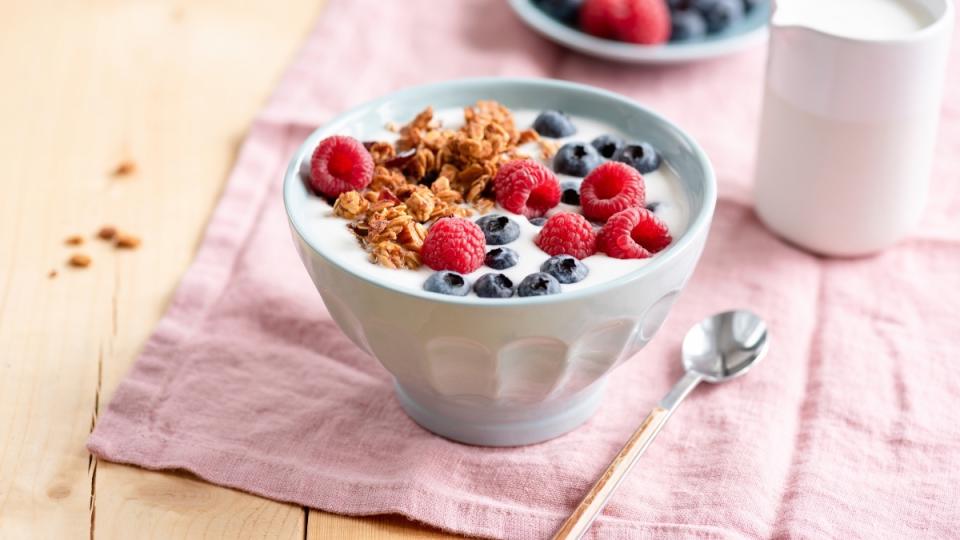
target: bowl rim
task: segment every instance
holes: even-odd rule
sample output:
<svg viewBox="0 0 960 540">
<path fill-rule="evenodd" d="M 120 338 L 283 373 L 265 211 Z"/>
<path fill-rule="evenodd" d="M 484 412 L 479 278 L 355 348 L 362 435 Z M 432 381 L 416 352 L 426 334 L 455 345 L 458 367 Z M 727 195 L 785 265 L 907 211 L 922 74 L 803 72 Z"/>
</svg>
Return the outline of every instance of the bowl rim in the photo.
<svg viewBox="0 0 960 540">
<path fill-rule="evenodd" d="M 409 87 L 363 103 L 332 118 L 313 131 L 298 147 L 290 159 L 284 176 L 282 189 L 284 206 L 288 221 L 293 230 L 312 251 L 335 267 L 368 284 L 410 297 L 433 302 L 488 309 L 566 302 L 600 294 L 642 279 L 668 265 L 683 252 L 691 248 L 699 236 L 707 234 L 717 201 L 716 177 L 712 164 L 701 146 L 688 134 L 672 122 L 623 95 L 588 85 L 553 79 L 518 77 L 484 77 L 457 79 Z M 689 147 L 705 173 L 702 179 L 703 189 L 703 203 L 697 213 L 691 218 L 687 228 L 678 240 L 638 269 L 606 282 L 559 294 L 480 301 L 466 297 L 443 295 L 374 280 L 356 272 L 327 254 L 305 233 L 307 229 L 301 215 L 295 215 L 291 201 L 296 195 L 295 187 L 299 182 L 302 193 L 309 194 L 300 176 L 300 162 L 307 153 L 312 151 L 318 138 L 329 126 L 382 107 L 395 100 L 410 98 L 422 93 L 456 92 L 479 87 L 504 86 L 531 87 L 546 91 L 559 89 L 587 94 L 613 101 L 647 115 L 671 130 Z"/>
<path fill-rule="evenodd" d="M 764 5 L 761 12 L 748 14 L 751 26 L 739 32 L 709 39 L 686 42 L 672 42 L 656 45 L 644 45 L 621 42 L 596 37 L 561 23 L 545 13 L 530 0 L 508 0 L 508 4 L 521 21 L 544 37 L 560 45 L 584 54 L 618 62 L 644 64 L 664 64 L 689 62 L 719 57 L 738 52 L 762 41 L 767 38 L 769 31 L 770 5 Z"/>
</svg>

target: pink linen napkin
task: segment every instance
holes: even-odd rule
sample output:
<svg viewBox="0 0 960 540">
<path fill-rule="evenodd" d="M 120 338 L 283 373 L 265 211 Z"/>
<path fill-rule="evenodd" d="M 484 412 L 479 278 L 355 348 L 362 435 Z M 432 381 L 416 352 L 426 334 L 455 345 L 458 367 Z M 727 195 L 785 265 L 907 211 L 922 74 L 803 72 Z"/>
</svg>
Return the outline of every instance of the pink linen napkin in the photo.
<svg viewBox="0 0 960 540">
<path fill-rule="evenodd" d="M 578 56 L 553 46 L 523 27 L 501 1 L 330 0 L 320 23 L 251 130 L 194 263 L 184 277 L 167 312 L 96 426 L 88 447 L 101 458 L 156 469 L 185 469 L 211 482 L 272 498 L 344 514 L 397 513 L 451 531 L 490 538 L 535 539 L 551 534 L 647 412 L 680 374 L 678 344 L 686 328 L 710 311 L 747 306 L 769 319 L 773 344 L 770 356 L 750 376 L 719 388 L 702 387 L 690 397 L 622 487 L 591 533 L 596 538 L 902 538 L 955 536 L 960 528 L 960 376 L 957 372 L 960 303 L 960 56 L 953 54 L 928 216 L 916 236 L 873 258 L 828 261 L 794 249 L 764 230 L 747 204 L 763 68 L 763 48 L 728 59 L 674 67 L 633 68 Z M 631 96 L 678 122 L 704 145 L 719 171 L 721 199 L 704 259 L 658 338 L 616 373 L 600 412 L 584 427 L 553 441 L 530 447 L 499 449 L 469 447 L 435 437 L 407 419 L 396 401 L 385 369 L 354 347 L 331 321 L 292 247 L 280 198 L 281 177 L 289 156 L 311 129 L 345 108 L 407 85 L 479 75 L 550 76 L 598 85 Z"/>
</svg>

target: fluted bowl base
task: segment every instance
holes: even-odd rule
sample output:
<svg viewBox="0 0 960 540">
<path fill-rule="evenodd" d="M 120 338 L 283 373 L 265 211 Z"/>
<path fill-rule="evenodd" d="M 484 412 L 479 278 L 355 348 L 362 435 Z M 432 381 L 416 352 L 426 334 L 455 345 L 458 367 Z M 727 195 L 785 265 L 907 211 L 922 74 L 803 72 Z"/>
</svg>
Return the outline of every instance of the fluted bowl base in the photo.
<svg viewBox="0 0 960 540">
<path fill-rule="evenodd" d="M 416 391 L 395 383 L 396 395 L 404 411 L 420 426 L 447 439 L 471 445 L 505 447 L 540 443 L 560 436 L 582 425 L 596 412 L 602 400 L 606 381 L 601 380 L 570 397 L 529 404 L 512 404 L 508 407 L 493 406 L 489 401 L 450 398 L 437 394 Z"/>
</svg>

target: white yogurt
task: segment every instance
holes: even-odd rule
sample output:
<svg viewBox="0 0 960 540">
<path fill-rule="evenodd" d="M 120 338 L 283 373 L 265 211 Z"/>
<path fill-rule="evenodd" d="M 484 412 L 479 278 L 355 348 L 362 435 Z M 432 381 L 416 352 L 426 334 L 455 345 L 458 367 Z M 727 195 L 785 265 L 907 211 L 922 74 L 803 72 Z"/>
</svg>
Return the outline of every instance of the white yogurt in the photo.
<svg viewBox="0 0 960 540">
<path fill-rule="evenodd" d="M 889 39 L 909 34 L 929 25 L 933 19 L 929 12 L 914 0 L 778 0 L 774 20 L 775 25 L 799 25 L 842 36 L 860 39 Z"/>
<path fill-rule="evenodd" d="M 322 198 L 310 196 L 306 205 L 306 233 L 310 241 L 326 247 L 328 253 L 336 253 L 340 263 L 352 271 L 373 281 L 386 282 L 409 289 L 422 290 L 423 283 L 434 271 L 425 266 L 415 270 L 402 269 L 396 270 L 374 264 L 347 227 L 348 221 L 333 215 L 332 208 Z M 675 241 L 685 232 L 689 218 L 689 205 L 682 190 L 678 176 L 664 161 L 658 170 L 644 175 L 647 203 L 661 203 L 655 212 L 668 227 Z M 520 226 L 521 234 L 517 240 L 504 246 L 487 246 L 488 251 L 497 247 L 508 247 L 516 251 L 519 257 L 518 265 L 498 271 L 484 265 L 467 276 L 471 283 L 486 273 L 503 273 L 517 285 L 525 276 L 539 271 L 540 265 L 550 257 L 536 246 L 534 240 L 541 228 L 532 224 L 525 218 L 498 208 L 489 213 L 506 215 Z M 618 278 L 635 270 L 653 259 L 620 260 L 599 253 L 583 260 L 590 270 L 587 278 L 578 283 L 562 285 L 562 291 L 568 291 L 588 287 Z M 582 141 L 587 143 L 597 136 L 606 133 L 625 137 L 623 133 L 601 123 L 587 119 L 573 117 L 577 133 L 571 137 L 556 140 L 562 144 L 573 141 Z M 435 115 L 446 127 L 455 129 L 463 124 L 463 112 L 461 108 L 438 110 Z M 539 111 L 515 110 L 514 115 L 517 127 L 522 129 L 531 125 Z M 399 135 L 383 129 L 377 132 L 366 134 L 364 140 L 394 141 Z M 535 142 L 520 148 L 540 160 L 540 150 Z M 566 211 L 580 212 L 580 207 L 561 204 L 548 214 Z M 580 178 L 558 175 L 560 182 L 572 181 L 581 182 Z M 494 300 L 476 297 L 472 292 L 470 297 L 482 301 Z M 396 119 L 400 123 L 408 119 Z"/>
</svg>

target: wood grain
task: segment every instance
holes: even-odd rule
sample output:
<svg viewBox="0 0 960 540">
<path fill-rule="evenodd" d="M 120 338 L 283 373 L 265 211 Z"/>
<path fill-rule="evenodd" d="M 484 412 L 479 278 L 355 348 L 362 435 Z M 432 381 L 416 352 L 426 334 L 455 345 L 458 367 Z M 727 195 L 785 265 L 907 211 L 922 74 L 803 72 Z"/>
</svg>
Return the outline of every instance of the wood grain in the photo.
<svg viewBox="0 0 960 540">
<path fill-rule="evenodd" d="M 92 460 L 83 445 L 95 419 L 163 312 L 179 278 L 189 264 L 247 127 L 308 31 L 323 4 L 318 0 L 253 1 L 93 0 L 82 2 L 1 0 L 0 23 L 0 235 L 0 538 L 174 538 L 241 537 L 304 538 L 308 527 L 315 539 L 332 530 L 341 538 L 421 537 L 423 529 L 395 519 L 351 519 L 306 510 L 211 485 L 183 474 L 151 472 Z M 140 249 L 120 251 L 92 235 L 106 223 L 142 237 Z M 66 259 L 81 251 L 93 259 L 88 269 L 68 268 Z M 137 164 L 134 173 L 117 178 L 112 171 L 125 159 Z M 86 238 L 82 246 L 66 246 L 63 239 L 78 233 Z"/>
<path fill-rule="evenodd" d="M 380 516 L 370 519 L 361 519 L 345 516 L 315 512 L 311 511 L 310 518 L 307 528 L 307 540 L 313 540 L 349 538 L 355 540 L 399 540 L 413 538 L 420 540 L 435 540 L 460 538 L 450 534 L 418 524 L 400 516 Z"/>
</svg>

